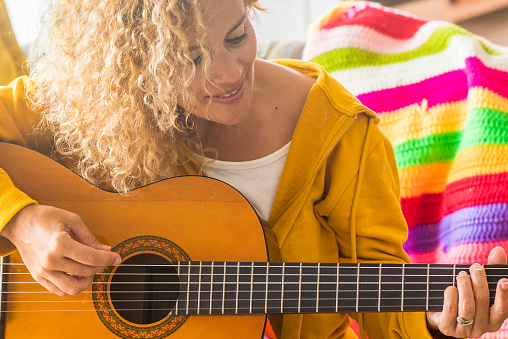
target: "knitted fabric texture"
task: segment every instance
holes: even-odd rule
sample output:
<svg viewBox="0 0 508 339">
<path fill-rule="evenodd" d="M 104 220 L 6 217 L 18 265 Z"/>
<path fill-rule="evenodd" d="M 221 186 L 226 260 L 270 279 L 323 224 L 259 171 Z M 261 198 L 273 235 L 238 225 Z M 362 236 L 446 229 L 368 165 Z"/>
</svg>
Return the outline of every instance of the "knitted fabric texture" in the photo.
<svg viewBox="0 0 508 339">
<path fill-rule="evenodd" d="M 325 14 L 311 28 L 302 58 L 321 65 L 355 95 L 365 105 L 378 113 L 381 119 L 380 127 L 393 144 L 398 167 L 401 187 L 401 205 L 410 230 L 405 247 L 412 261 L 418 263 L 487 263 L 488 252 L 495 246 L 501 246 L 508 250 L 508 48 L 498 46 L 451 23 L 423 19 L 370 2 L 345 1 Z M 507 324 L 497 333 L 484 335 L 484 338 L 508 338 Z"/>
</svg>

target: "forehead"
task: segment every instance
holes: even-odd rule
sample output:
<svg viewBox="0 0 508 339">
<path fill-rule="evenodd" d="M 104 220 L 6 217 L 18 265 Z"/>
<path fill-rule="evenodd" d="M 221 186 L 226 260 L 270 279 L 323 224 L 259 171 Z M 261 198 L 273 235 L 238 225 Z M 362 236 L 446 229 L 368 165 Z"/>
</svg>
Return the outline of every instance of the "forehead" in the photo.
<svg viewBox="0 0 508 339">
<path fill-rule="evenodd" d="M 209 30 L 209 33 L 225 31 L 226 32 L 238 22 L 238 20 L 245 16 L 246 10 L 244 0 L 205 0 L 202 1 L 204 13 L 204 18 L 205 24 Z"/>
</svg>

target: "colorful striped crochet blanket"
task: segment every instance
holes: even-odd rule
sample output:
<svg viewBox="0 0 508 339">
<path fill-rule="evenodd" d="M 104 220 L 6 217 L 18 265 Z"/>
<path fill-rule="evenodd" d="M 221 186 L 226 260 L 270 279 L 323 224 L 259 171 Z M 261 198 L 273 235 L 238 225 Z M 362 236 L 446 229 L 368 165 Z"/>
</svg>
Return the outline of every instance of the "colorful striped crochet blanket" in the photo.
<svg viewBox="0 0 508 339">
<path fill-rule="evenodd" d="M 508 250 L 508 49 L 491 43 L 455 25 L 446 22 L 427 20 L 369 2 L 345 1 L 321 17 L 310 30 L 303 58 L 320 64 L 381 118 L 380 127 L 393 144 L 400 176 L 402 208 L 409 227 L 409 235 L 405 248 L 414 263 L 486 263 L 490 248 L 501 246 Z M 505 324 L 501 331 L 484 337 L 495 338 L 508 338 L 508 328 Z"/>
</svg>

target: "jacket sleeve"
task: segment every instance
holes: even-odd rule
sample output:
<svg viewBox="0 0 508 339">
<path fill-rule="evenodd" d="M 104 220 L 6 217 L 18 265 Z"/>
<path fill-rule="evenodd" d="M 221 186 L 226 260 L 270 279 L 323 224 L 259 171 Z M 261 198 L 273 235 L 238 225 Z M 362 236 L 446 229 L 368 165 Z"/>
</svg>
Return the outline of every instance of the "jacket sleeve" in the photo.
<svg viewBox="0 0 508 339">
<path fill-rule="evenodd" d="M 331 157 L 332 161 L 331 177 L 336 176 L 340 178 L 341 185 L 340 192 L 330 192 L 329 196 L 338 197 L 329 208 L 329 212 L 326 219 L 329 226 L 335 229 L 339 246 L 339 254 L 341 262 L 368 262 L 399 263 L 410 262 L 403 248 L 408 232 L 406 223 L 400 207 L 398 174 L 392 147 L 389 141 L 381 132 L 372 119 L 360 114 L 358 118 L 359 128 L 353 128 L 350 135 L 342 139 L 339 148 L 357 148 L 359 152 L 345 152 L 338 149 L 336 155 L 339 159 Z M 370 339 L 381 338 L 431 338 L 426 325 L 425 312 L 414 312 L 412 313 L 368 313 L 351 315 L 367 332 Z M 330 188 L 334 190 L 333 178 Z M 348 159 L 342 158 L 349 156 L 357 157 Z M 344 164 L 350 164 L 346 170 Z"/>
<path fill-rule="evenodd" d="M 9 86 L 0 87 L 0 142 L 6 142 L 16 144 L 34 149 L 36 148 L 44 150 L 51 148 L 49 144 L 39 143 L 46 138 L 37 137 L 37 135 L 33 130 L 38 123 L 40 117 L 28 108 L 25 96 L 25 87 L 26 77 L 15 79 Z M 26 206 L 36 202 L 14 186 L 7 173 L 0 168 L 0 232 L 16 213 Z M 0 256 L 6 255 L 12 252 L 16 248 L 6 239 L 0 237 Z"/>
</svg>

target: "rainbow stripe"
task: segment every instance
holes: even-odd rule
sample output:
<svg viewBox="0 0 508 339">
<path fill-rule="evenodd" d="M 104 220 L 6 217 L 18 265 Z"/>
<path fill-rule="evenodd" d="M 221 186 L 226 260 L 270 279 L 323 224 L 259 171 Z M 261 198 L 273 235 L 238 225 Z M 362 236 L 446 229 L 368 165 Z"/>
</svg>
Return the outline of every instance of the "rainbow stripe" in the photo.
<svg viewBox="0 0 508 339">
<path fill-rule="evenodd" d="M 381 118 L 380 127 L 393 144 L 398 166 L 401 185 L 401 205 L 409 227 L 409 235 L 405 248 L 413 262 L 444 263 L 486 263 L 489 250 L 494 246 L 502 246 L 508 251 L 508 48 L 498 46 L 451 23 L 423 19 L 370 2 L 344 1 L 317 21 L 310 32 L 303 58 L 320 64 Z M 508 326 L 495 334 L 483 336 L 490 338 L 508 338 Z"/>
</svg>

